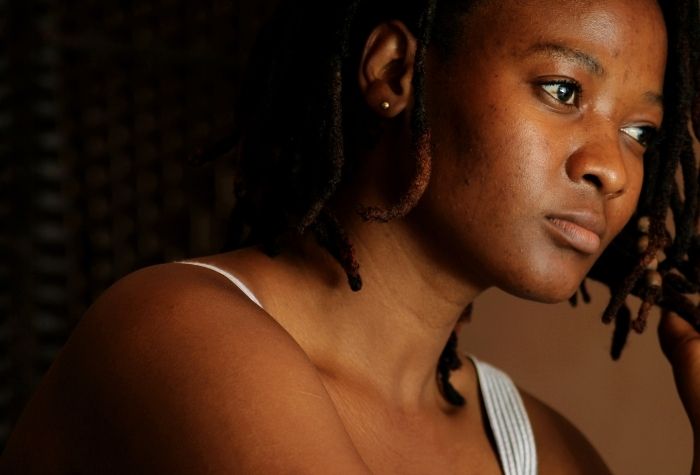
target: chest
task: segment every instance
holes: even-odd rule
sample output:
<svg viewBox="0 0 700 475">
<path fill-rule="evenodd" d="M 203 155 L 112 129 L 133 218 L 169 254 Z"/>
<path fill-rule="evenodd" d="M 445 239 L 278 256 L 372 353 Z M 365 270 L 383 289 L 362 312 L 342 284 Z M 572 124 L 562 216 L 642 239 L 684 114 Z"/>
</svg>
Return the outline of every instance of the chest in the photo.
<svg viewBox="0 0 700 475">
<path fill-rule="evenodd" d="M 389 410 L 384 406 L 359 400 L 348 400 L 345 392 L 344 397 L 333 398 L 339 415 L 356 448 L 373 473 L 412 475 L 440 474 L 481 475 L 502 475 L 497 454 L 477 400 L 452 414 L 415 414 Z"/>
<path fill-rule="evenodd" d="M 502 475 L 497 455 L 492 451 L 487 441 L 474 439 L 451 443 L 436 444 L 427 437 L 419 438 L 406 442 L 405 437 L 373 443 L 370 437 L 360 438 L 355 431 L 350 431 L 358 451 L 373 473 L 416 475 L 425 475 L 433 473 L 463 475 Z"/>
</svg>

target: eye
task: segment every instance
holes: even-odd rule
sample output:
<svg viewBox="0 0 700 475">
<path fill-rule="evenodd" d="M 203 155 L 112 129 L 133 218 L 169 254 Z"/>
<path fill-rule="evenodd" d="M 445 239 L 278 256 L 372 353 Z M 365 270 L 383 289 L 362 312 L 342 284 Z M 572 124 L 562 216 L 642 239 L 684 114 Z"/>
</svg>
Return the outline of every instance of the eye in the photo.
<svg viewBox="0 0 700 475">
<path fill-rule="evenodd" d="M 552 81 L 540 84 L 540 87 L 552 97 L 562 104 L 569 106 L 574 106 L 579 102 L 582 89 L 578 83 L 573 81 L 560 80 L 556 81 Z"/>
<path fill-rule="evenodd" d="M 636 141 L 645 148 L 648 148 L 653 142 L 656 138 L 658 134 L 658 130 L 654 127 L 650 126 L 631 126 L 627 127 L 624 127 L 620 130 L 629 136 Z"/>
</svg>

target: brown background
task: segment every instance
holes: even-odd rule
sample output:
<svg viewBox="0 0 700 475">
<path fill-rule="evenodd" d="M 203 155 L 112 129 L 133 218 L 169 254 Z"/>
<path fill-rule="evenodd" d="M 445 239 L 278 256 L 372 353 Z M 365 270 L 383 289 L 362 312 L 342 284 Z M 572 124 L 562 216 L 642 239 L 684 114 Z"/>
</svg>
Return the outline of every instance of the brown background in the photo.
<svg viewBox="0 0 700 475">
<path fill-rule="evenodd" d="M 632 334 L 620 360 L 614 363 L 608 354 L 613 327 L 602 324 L 600 318 L 609 297 L 608 289 L 593 282 L 589 286 L 594 302 L 573 309 L 568 303 L 547 305 L 521 300 L 494 290 L 488 292 L 477 300 L 472 322 L 465 325 L 460 338 L 460 347 L 508 372 L 518 385 L 554 407 L 572 421 L 589 439 L 602 455 L 613 473 L 620 475 L 669 475 L 689 473 L 692 459 L 692 433 L 675 390 L 671 369 L 660 350 L 655 330 L 659 314 L 655 312 L 645 333 L 641 335 Z"/>
</svg>

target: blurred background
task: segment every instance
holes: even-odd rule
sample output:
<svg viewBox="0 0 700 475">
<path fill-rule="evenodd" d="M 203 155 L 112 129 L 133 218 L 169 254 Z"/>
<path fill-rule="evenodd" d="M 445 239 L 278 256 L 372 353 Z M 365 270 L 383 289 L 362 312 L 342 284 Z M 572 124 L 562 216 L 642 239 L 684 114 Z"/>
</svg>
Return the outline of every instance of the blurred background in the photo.
<svg viewBox="0 0 700 475">
<path fill-rule="evenodd" d="M 222 0 L 0 0 L 0 445 L 6 438 L 11 426 L 38 381 L 89 304 L 116 279 L 133 270 L 151 264 L 219 251 L 224 235 L 223 226 L 232 204 L 232 175 L 225 162 L 198 167 L 186 164 L 190 154 L 227 134 L 236 119 L 234 101 L 241 73 L 254 35 L 273 2 Z"/>
<path fill-rule="evenodd" d="M 257 1 L 229 0 L 0 0 L 0 450 L 29 396 L 85 310 L 107 286 L 130 271 L 151 264 L 218 252 L 224 237 L 225 222 L 233 202 L 231 169 L 225 161 L 198 167 L 187 165 L 190 154 L 228 134 L 236 120 L 236 93 L 255 32 L 273 7 L 274 0 Z M 675 393 L 670 369 L 659 351 L 653 329 L 631 341 L 620 362 L 612 362 L 608 356 L 611 328 L 602 325 L 599 318 L 608 296 L 603 288 L 592 285 L 594 304 L 574 310 L 565 305 L 543 306 L 490 291 L 477 302 L 473 323 L 465 326 L 460 341 L 462 348 L 507 370 L 521 386 L 557 408 L 586 433 L 617 474 L 688 474 L 691 460 L 691 433 Z"/>
</svg>

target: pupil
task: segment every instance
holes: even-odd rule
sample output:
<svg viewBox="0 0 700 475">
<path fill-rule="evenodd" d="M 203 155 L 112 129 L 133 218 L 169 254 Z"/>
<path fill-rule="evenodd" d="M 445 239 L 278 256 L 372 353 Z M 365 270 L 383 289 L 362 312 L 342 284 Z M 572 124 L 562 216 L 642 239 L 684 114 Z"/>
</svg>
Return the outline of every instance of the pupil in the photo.
<svg viewBox="0 0 700 475">
<path fill-rule="evenodd" d="M 639 141 L 642 145 L 646 146 L 650 145 L 651 140 L 652 136 L 653 135 L 651 131 L 647 129 L 642 129 L 641 133 L 639 135 Z"/>
<path fill-rule="evenodd" d="M 559 85 L 557 92 L 558 99 L 563 102 L 568 102 L 571 98 L 573 94 L 573 90 L 570 86 L 566 85 Z"/>
</svg>

